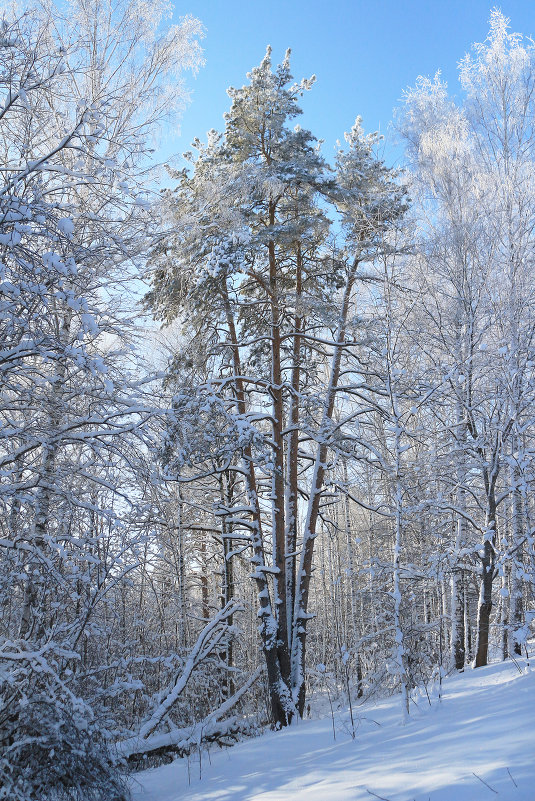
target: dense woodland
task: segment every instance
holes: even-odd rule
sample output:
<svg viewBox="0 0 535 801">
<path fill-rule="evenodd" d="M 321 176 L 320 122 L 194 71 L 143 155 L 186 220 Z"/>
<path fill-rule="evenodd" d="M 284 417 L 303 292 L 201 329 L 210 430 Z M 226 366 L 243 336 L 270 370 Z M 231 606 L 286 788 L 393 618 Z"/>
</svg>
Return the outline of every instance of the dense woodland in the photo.
<svg viewBox="0 0 535 801">
<path fill-rule="evenodd" d="M 313 697 L 356 699 L 401 691 L 401 715 L 410 715 L 410 694 L 457 670 L 524 653 L 535 613 L 534 487 L 535 475 L 535 43 L 512 32 L 502 12 L 492 11 L 488 38 L 460 62 L 461 99 L 454 102 L 441 78 L 419 78 L 395 114 L 397 135 L 405 144 L 405 169 L 393 170 L 381 158 L 381 138 L 356 122 L 330 163 L 313 134 L 299 125 L 299 99 L 313 87 L 314 78 L 293 82 L 289 52 L 277 66 L 269 49 L 240 89 L 231 89 L 223 130 L 193 143 L 182 170 L 170 169 L 160 191 L 154 139 L 185 105 L 184 72 L 202 65 L 202 24 L 190 17 L 168 26 L 165 2 L 133 0 L 70 0 L 69 6 L 41 4 L 3 17 L 0 34 L 0 800 L 127 799 L 124 772 L 216 741 L 224 745 L 268 725 L 279 729 L 308 714 Z"/>
</svg>

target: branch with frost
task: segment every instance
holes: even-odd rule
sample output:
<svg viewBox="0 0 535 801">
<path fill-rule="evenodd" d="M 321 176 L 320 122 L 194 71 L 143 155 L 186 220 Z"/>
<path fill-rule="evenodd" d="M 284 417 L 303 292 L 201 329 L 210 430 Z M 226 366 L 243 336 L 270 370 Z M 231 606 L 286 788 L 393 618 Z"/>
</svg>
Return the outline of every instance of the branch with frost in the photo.
<svg viewBox="0 0 535 801">
<path fill-rule="evenodd" d="M 138 757 L 162 749 L 170 749 L 185 752 L 204 741 L 224 736 L 229 733 L 238 725 L 235 716 L 226 720 L 222 720 L 254 684 L 263 672 L 263 668 L 259 667 L 239 689 L 216 709 L 192 727 L 178 728 L 166 733 L 158 734 L 142 739 L 136 737 L 125 740 L 117 744 L 117 751 L 120 756 L 129 759 Z"/>
<path fill-rule="evenodd" d="M 231 616 L 242 609 L 241 605 L 232 599 L 219 612 L 213 619 L 209 621 L 200 633 L 180 673 L 177 674 L 172 685 L 165 694 L 163 699 L 152 713 L 149 719 L 142 724 L 139 733 L 140 739 L 145 739 L 152 734 L 179 698 L 196 668 L 200 664 L 222 644 L 229 634 L 230 627 L 228 621 Z"/>
</svg>

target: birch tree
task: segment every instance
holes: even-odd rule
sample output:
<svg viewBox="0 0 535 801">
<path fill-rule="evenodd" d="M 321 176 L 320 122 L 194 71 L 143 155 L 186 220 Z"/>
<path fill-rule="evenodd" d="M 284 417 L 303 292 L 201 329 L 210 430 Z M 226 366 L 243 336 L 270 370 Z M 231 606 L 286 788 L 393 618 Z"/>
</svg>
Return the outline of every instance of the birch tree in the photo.
<svg viewBox="0 0 535 801">
<path fill-rule="evenodd" d="M 191 21 L 180 32 L 161 37 L 151 24 L 132 26 L 138 10 L 126 5 L 106 5 L 72 6 L 77 27 L 70 26 L 58 8 L 37 5 L 19 18 L 4 18 L 1 43 L 3 105 L 0 117 L 2 164 L 0 240 L 3 284 L 2 363 L 1 501 L 5 510 L 1 548 L 3 596 L 10 613 L 2 624 L 0 651 L 4 708 L 1 727 L 1 764 L 7 778 L 3 788 L 11 798 L 26 798 L 35 791 L 42 799 L 53 793 L 85 793 L 97 797 L 123 797 L 124 791 L 111 768 L 92 721 L 92 709 L 77 696 L 77 676 L 85 637 L 98 605 L 128 574 L 136 564 L 136 537 L 123 536 L 134 507 L 139 515 L 140 494 L 127 495 L 134 486 L 135 450 L 149 443 L 142 427 L 150 413 L 137 366 L 127 356 L 132 341 L 128 317 L 120 308 L 115 290 L 126 286 L 126 269 L 142 252 L 147 239 L 142 184 L 149 137 L 160 114 L 145 119 L 133 102 L 133 74 L 138 69 L 140 95 L 157 91 L 181 51 L 192 66 L 197 57 L 198 24 Z M 78 736 L 88 763 L 78 771 L 73 743 Z M 55 749 L 60 780 L 47 766 L 49 749 Z M 102 520 L 109 524 L 111 552 L 103 545 Z M 121 80 L 132 92 L 124 106 L 120 99 Z"/>
<path fill-rule="evenodd" d="M 533 332 L 526 281 L 530 260 L 533 223 L 532 197 L 527 188 L 533 168 L 532 104 L 533 84 L 533 45 L 508 31 L 508 21 L 501 12 L 493 11 L 489 37 L 460 63 L 460 80 L 466 96 L 462 106 L 455 106 L 441 80 L 422 79 L 407 95 L 407 106 L 403 126 L 416 162 L 418 180 L 432 195 L 428 205 L 427 266 L 431 273 L 428 316 L 436 332 L 437 349 L 434 358 L 443 359 L 451 396 L 451 426 L 457 466 L 455 512 L 457 518 L 456 553 L 466 552 L 467 525 L 480 539 L 471 550 L 480 561 L 481 588 L 477 629 L 476 666 L 487 664 L 494 581 L 511 551 L 505 537 L 498 532 L 499 508 L 519 479 L 509 482 L 504 474 L 510 450 L 518 454 L 514 441 L 521 407 L 529 418 L 531 403 L 531 377 L 528 355 Z M 452 574 L 452 637 L 456 666 L 463 667 L 463 632 L 460 577 L 462 569 L 459 561 Z M 473 518 L 466 506 L 468 494 L 482 496 L 483 520 L 475 509 Z M 472 468 L 478 469 L 481 482 L 474 486 Z M 522 534 L 512 550 L 519 550 Z"/>
</svg>

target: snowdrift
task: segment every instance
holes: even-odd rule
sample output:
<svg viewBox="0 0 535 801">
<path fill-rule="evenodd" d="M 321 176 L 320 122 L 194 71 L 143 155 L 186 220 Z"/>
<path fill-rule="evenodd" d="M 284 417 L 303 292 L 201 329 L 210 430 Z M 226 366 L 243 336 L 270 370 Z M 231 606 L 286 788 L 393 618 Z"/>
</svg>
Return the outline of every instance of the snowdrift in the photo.
<svg viewBox="0 0 535 801">
<path fill-rule="evenodd" d="M 509 661 L 470 671 L 444 681 L 440 700 L 436 691 L 411 701 L 411 720 L 403 725 L 400 697 L 360 705 L 356 713 L 356 737 L 352 740 L 348 716 L 342 712 L 335 717 L 336 741 L 330 717 L 319 721 L 303 721 L 285 731 L 267 734 L 224 751 L 205 752 L 160 768 L 138 773 L 133 778 L 133 801 L 365 801 L 376 798 L 399 801 L 535 801 L 535 672 L 531 672 L 524 659 L 517 664 Z"/>
</svg>

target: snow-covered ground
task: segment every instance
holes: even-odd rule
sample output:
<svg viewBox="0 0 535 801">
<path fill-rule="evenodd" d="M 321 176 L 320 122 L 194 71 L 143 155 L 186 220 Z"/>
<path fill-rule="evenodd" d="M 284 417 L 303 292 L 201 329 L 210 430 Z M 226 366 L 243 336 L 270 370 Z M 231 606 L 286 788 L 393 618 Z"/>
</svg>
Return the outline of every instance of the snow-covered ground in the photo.
<svg viewBox="0 0 535 801">
<path fill-rule="evenodd" d="M 356 709 L 357 728 L 355 741 L 350 738 L 346 714 L 336 717 L 336 737 L 334 741 L 331 719 L 304 722 L 278 733 L 269 733 L 226 750 L 203 753 L 201 765 L 197 754 L 188 760 L 178 760 L 171 764 L 134 775 L 134 801 L 361 801 L 382 798 L 391 801 L 491 801 L 495 799 L 515 801 L 535 801 L 535 670 L 529 671 L 521 659 L 522 674 L 510 661 L 467 672 L 444 681 L 442 701 L 432 696 L 430 705 L 425 695 L 412 705 L 410 721 L 403 726 L 399 697 L 362 705 Z"/>
</svg>

